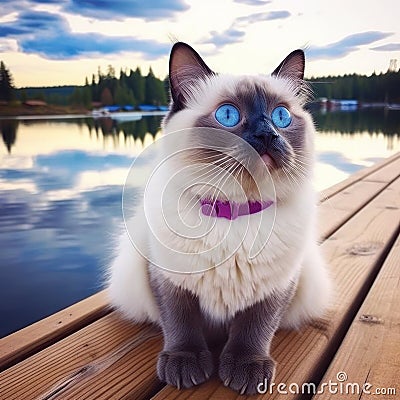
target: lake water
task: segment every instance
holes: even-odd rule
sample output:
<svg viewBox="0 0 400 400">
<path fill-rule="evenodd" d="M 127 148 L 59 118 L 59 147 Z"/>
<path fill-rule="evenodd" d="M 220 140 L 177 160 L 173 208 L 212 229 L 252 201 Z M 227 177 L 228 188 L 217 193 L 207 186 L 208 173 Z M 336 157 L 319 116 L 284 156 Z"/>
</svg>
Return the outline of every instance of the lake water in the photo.
<svg viewBox="0 0 400 400">
<path fill-rule="evenodd" d="M 129 166 L 136 155 L 159 135 L 160 116 L 149 116 L 136 121 L 118 123 L 110 119 L 94 120 L 90 118 L 35 120 L 0 120 L 0 128 L 3 140 L 0 149 L 0 337 L 8 334 L 93 294 L 102 288 L 102 271 L 109 258 L 113 235 L 122 223 L 121 194 Z M 320 190 L 348 177 L 352 173 L 400 150 L 400 111 L 389 111 L 381 109 L 369 109 L 364 111 L 320 114 L 314 115 L 318 130 L 316 141 L 318 160 L 315 181 L 316 188 Z"/>
</svg>

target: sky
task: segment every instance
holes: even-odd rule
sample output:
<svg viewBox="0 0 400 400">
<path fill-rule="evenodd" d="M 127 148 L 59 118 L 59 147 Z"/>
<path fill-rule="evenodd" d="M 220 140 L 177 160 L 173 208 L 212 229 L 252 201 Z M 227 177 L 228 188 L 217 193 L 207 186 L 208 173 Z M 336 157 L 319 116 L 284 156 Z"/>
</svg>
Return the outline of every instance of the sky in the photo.
<svg viewBox="0 0 400 400">
<path fill-rule="evenodd" d="M 306 77 L 355 73 L 366 74 L 386 72 L 391 59 L 397 59 L 400 68 L 400 9 L 398 0 L 169 0 L 0 0 L 0 58 L 11 72 L 16 87 L 82 84 L 100 69 L 105 72 L 110 64 L 117 70 L 134 68 L 139 65 L 145 75 L 151 65 L 157 77 L 164 78 L 168 72 L 168 57 L 171 46 L 177 40 L 186 42 L 196 49 L 213 71 L 240 74 L 270 74 L 293 49 L 301 48 L 306 52 Z"/>
</svg>

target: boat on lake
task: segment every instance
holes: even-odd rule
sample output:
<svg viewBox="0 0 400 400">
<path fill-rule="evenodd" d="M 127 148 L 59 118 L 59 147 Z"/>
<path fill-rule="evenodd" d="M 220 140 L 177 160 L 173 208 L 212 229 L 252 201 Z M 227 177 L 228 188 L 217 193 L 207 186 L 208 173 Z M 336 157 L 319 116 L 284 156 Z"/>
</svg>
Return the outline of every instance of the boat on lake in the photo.
<svg viewBox="0 0 400 400">
<path fill-rule="evenodd" d="M 108 109 L 104 108 L 96 110 L 93 110 L 91 114 L 93 118 L 110 118 L 117 121 L 131 121 L 140 120 L 142 117 L 142 113 L 135 111 L 112 111 Z"/>
<path fill-rule="evenodd" d="M 119 122 L 123 122 L 136 121 L 141 119 L 143 115 L 142 114 L 142 113 L 134 111 L 135 112 L 116 112 L 109 115 L 110 118 Z"/>
<path fill-rule="evenodd" d="M 142 104 L 137 106 L 138 111 L 135 111 L 135 107 L 131 105 L 126 105 L 122 106 L 118 105 L 109 106 L 105 106 L 101 108 L 93 110 L 90 115 L 94 118 L 111 118 L 118 121 L 132 121 L 141 119 L 142 116 L 147 115 L 164 115 L 168 112 L 169 106 L 158 106 Z"/>
</svg>

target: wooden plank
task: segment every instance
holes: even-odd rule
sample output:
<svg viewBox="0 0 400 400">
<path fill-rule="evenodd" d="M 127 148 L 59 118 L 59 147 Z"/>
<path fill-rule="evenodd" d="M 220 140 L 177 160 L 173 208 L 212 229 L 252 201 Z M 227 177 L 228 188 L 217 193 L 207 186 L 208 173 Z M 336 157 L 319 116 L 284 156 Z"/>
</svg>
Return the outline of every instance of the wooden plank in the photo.
<svg viewBox="0 0 400 400">
<path fill-rule="evenodd" d="M 380 169 L 386 165 L 390 164 L 394 161 L 400 159 L 400 152 L 399 152 L 367 168 L 364 168 L 356 172 L 346 179 L 324 190 L 320 194 L 320 202 L 324 201 L 332 196 L 362 179 L 364 179 L 369 175 Z"/>
<path fill-rule="evenodd" d="M 400 275 L 400 236 L 399 236 L 380 272 L 351 326 L 345 338 L 327 372 L 321 382 L 339 382 L 337 378 L 338 372 L 344 372 L 347 376 L 343 383 L 356 383 L 360 389 L 367 382 L 373 386 L 369 389 L 372 393 L 376 393 L 376 389 L 394 389 L 396 393 L 381 395 L 383 394 L 351 393 L 345 394 L 347 399 L 398 399 L 400 394 L 400 293 L 399 289 Z M 314 396 L 314 400 L 336 399 L 338 395 L 331 394 L 326 390 L 323 394 Z"/>
<path fill-rule="evenodd" d="M 348 220 L 351 216 L 357 212 L 381 191 L 397 178 L 400 174 L 400 157 L 395 158 L 391 157 L 389 162 L 384 162 L 374 166 L 374 168 L 364 175 L 358 180 L 347 186 L 340 191 L 321 201 L 318 211 L 319 230 L 321 240 L 325 239 Z"/>
<path fill-rule="evenodd" d="M 96 294 L 31 325 L 10 335 L 0 339 L 0 372 L 10 366 L 49 345 L 107 314 L 112 311 L 108 307 L 106 293 L 103 291 Z"/>
<path fill-rule="evenodd" d="M 0 374 L 0 400 L 41 399 L 52 399 L 56 398 L 69 399 L 97 399 L 122 398 L 128 395 L 135 399 L 145 399 L 156 390 L 159 384 L 155 376 L 154 367 L 158 353 L 161 349 L 160 331 L 150 326 L 136 326 L 122 319 L 113 312 L 83 329 L 8 369 Z"/>
<path fill-rule="evenodd" d="M 305 382 L 319 382 L 348 328 L 379 270 L 382 260 L 398 230 L 398 222 L 400 218 L 400 177 L 322 244 L 327 261 L 331 268 L 332 276 L 336 285 L 336 299 L 327 317 L 316 322 L 301 332 L 278 332 L 272 347 L 272 354 L 278 363 L 277 373 L 275 383 L 294 384 L 301 385 Z M 153 400 L 159 400 L 169 398 L 179 400 L 187 399 L 196 400 L 207 398 L 231 400 L 245 398 L 224 387 L 215 379 L 204 384 L 198 389 L 180 391 L 167 387 L 155 396 Z M 251 398 L 279 399 L 282 395 L 276 390 L 263 396 L 256 396 Z M 301 395 L 286 393 L 284 399 L 302 399 Z"/>
<path fill-rule="evenodd" d="M 121 328 L 118 324 L 118 320 L 112 314 L 109 316 L 101 319 L 73 335 L 33 356 L 6 371 L 0 376 L 1 382 L 18 382 L 14 388 L 8 387 L 9 392 L 7 398 L 17 398 L 23 393 L 16 390 L 24 381 L 24 388 L 32 393 L 43 393 L 38 386 L 35 390 L 31 387 L 35 381 L 39 385 L 43 384 L 44 390 L 55 390 L 53 386 L 55 382 L 64 382 L 69 379 L 71 374 L 77 371 L 93 370 L 85 352 L 78 351 L 73 358 L 71 352 L 64 353 L 65 343 L 71 345 L 69 340 L 76 341 L 76 334 L 82 334 L 84 339 L 82 346 L 96 343 L 100 345 L 107 340 L 108 335 L 116 336 L 121 334 L 121 330 L 136 329 L 136 335 L 140 335 L 140 327 Z M 104 392 L 107 388 L 107 381 L 111 381 L 116 388 L 118 394 L 115 398 L 126 396 L 130 398 L 142 398 L 143 394 L 148 395 L 155 387 L 155 361 L 157 353 L 161 347 L 160 338 L 154 340 L 154 350 L 150 345 L 150 353 L 147 353 L 148 343 L 143 344 L 138 346 L 135 352 L 138 355 L 144 355 L 144 358 L 135 358 L 131 367 L 127 367 L 130 362 L 132 355 L 128 355 L 121 360 L 122 364 L 119 370 L 118 362 L 103 370 L 95 377 L 91 376 L 90 385 L 84 385 L 86 378 L 69 387 L 67 392 L 63 392 L 63 398 L 71 393 L 79 393 L 73 390 L 90 390 L 87 394 L 88 398 L 108 398 L 109 392 Z M 319 349 L 326 352 L 328 339 L 323 340 L 320 327 L 308 328 L 304 333 L 280 333 L 275 341 L 274 348 L 274 355 L 285 367 L 288 373 L 287 378 L 291 378 L 301 366 L 301 359 L 303 348 L 287 350 L 293 345 L 293 341 L 297 341 L 298 345 L 305 342 L 315 357 L 315 352 Z M 370 204 L 366 209 L 370 210 L 365 215 L 365 209 L 359 213 L 356 223 L 361 222 L 355 231 L 361 234 L 362 239 L 366 235 L 370 216 L 377 212 L 377 206 L 385 192 L 373 201 L 372 213 Z M 382 242 L 387 235 L 393 221 L 393 213 L 391 218 L 386 217 L 387 213 L 396 209 L 390 203 L 387 208 L 381 207 L 384 216 L 378 214 L 378 223 L 384 222 L 384 230 Z M 41 375 L 44 381 L 38 381 L 35 375 L 26 376 L 27 372 L 35 369 L 39 365 L 47 366 L 47 378 Z M 163 390 L 172 390 L 174 396 L 181 399 L 183 395 L 191 396 L 195 393 L 209 393 L 207 384 L 192 393 L 190 391 L 178 392 L 168 388 Z M 344 237 L 336 243 L 339 230 L 331 240 L 335 242 L 334 251 L 338 252 L 346 241 Z M 106 332 L 100 333 L 96 331 L 97 327 L 102 325 L 111 316 L 115 321 L 108 320 Z M 216 395 L 225 396 L 225 391 L 231 392 L 221 387 L 220 382 L 215 381 L 217 389 Z M 360 287 L 368 271 L 362 273 L 354 288 Z M 106 355 L 101 352 L 93 352 L 93 362 Z M 378 248 L 376 258 L 382 253 L 382 248 Z M 137 367 L 138 363 L 146 369 L 130 369 Z M 335 333 L 336 325 L 328 332 Z M 63 356 L 54 357 L 55 351 Z M 97 397 L 100 392 L 104 393 L 104 397 Z M 115 351 L 106 346 L 105 351 Z M 0 398 L 2 398 L 3 386 L 0 390 Z M 116 346 L 123 346 L 122 342 L 118 342 Z M 124 340 L 129 340 L 129 336 L 124 336 Z M 327 252 L 333 251 L 330 245 Z M 96 386 L 91 384 L 98 379 Z M 24 376 L 23 381 L 17 378 Z M 352 231 L 354 229 L 349 227 L 348 230 Z M 149 387 L 150 392 L 144 388 Z M 347 310 L 344 305 L 342 310 Z M 332 257 L 337 254 L 333 252 Z M 7 373 L 12 375 L 2 375 Z M 31 398 L 25 396 L 21 398 Z M 53 372 L 52 376 L 49 371 Z"/>
<path fill-rule="evenodd" d="M 318 210 L 318 232 L 320 232 L 320 237 L 323 241 L 334 232 L 364 206 L 388 185 L 382 182 L 367 182 L 362 180 L 357 182 L 356 182 L 349 187 L 336 194 L 319 205 Z"/>
<path fill-rule="evenodd" d="M 392 181 L 394 177 L 398 176 L 400 172 L 400 158 L 397 158 L 390 163 L 383 166 L 379 169 L 370 174 L 363 178 L 363 180 L 374 182 L 390 182 Z"/>
<path fill-rule="evenodd" d="M 400 157 L 392 159 L 390 163 L 383 163 L 379 169 L 375 169 L 368 174 L 344 189 L 321 202 L 319 208 L 319 230 L 321 239 L 325 239 L 347 221 L 351 216 L 357 212 L 381 191 L 385 189 L 392 182 L 400 176 Z"/>
</svg>

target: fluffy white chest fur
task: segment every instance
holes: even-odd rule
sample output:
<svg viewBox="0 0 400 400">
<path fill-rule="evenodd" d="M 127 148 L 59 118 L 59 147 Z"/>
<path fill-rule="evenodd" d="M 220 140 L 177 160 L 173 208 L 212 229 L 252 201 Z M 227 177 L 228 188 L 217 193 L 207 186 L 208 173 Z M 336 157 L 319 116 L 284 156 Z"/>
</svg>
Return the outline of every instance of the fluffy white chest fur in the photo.
<svg viewBox="0 0 400 400">
<path fill-rule="evenodd" d="M 211 219 L 212 227 L 208 233 L 197 239 L 179 237 L 164 221 L 162 213 L 174 212 L 178 199 L 170 199 L 170 206 L 161 210 L 156 201 L 148 206 L 149 224 L 156 229 L 151 233 L 150 248 L 151 258 L 159 266 L 176 271 L 207 271 L 199 273 L 177 273 L 160 270 L 164 277 L 178 286 L 189 290 L 199 298 L 201 308 L 212 318 L 222 320 L 231 317 L 237 312 L 270 295 L 272 291 L 285 289 L 298 273 L 306 242 L 310 235 L 309 231 L 313 220 L 313 207 L 309 205 L 314 203 L 311 187 L 304 187 L 301 194 L 292 202 L 277 207 L 273 206 L 259 213 L 248 216 L 241 216 L 234 220 L 202 215 L 203 219 Z M 192 215 L 186 216 L 186 220 L 195 220 L 199 214 L 200 205 L 191 209 Z M 173 218 L 180 218 L 177 213 Z M 251 253 L 258 255 L 251 257 Z"/>
<path fill-rule="evenodd" d="M 201 308 L 212 320 L 223 321 L 230 318 L 237 312 L 265 298 L 274 291 L 286 288 L 289 282 L 301 276 L 296 296 L 283 321 L 284 326 L 294 326 L 320 312 L 326 301 L 329 283 L 325 277 L 325 271 L 320 272 L 323 265 L 317 248 L 312 242 L 315 209 L 314 204 L 314 193 L 310 185 L 304 185 L 292 201 L 276 206 L 276 212 L 272 207 L 262 211 L 264 225 L 259 227 L 260 213 L 241 217 L 233 221 L 222 218 L 203 216 L 213 219 L 213 228 L 209 234 L 197 239 L 186 239 L 177 235 L 166 222 L 165 212 L 176 213 L 178 199 L 171 198 L 167 207 L 159 208 L 159 197 L 154 193 L 146 197 L 148 203 L 144 209 L 127 222 L 128 231 L 141 233 L 134 236 L 135 248 L 125 232 L 121 240 L 118 254 L 110 270 L 109 291 L 112 302 L 127 316 L 137 321 L 149 320 L 158 323 L 159 313 L 149 283 L 148 258 L 160 267 L 158 273 L 175 285 L 190 291 L 198 297 Z M 259 245 L 258 254 L 249 261 L 250 247 Z M 192 218 L 198 218 L 199 209 L 192 209 Z M 314 302 L 315 295 L 319 296 L 319 303 Z M 186 273 L 192 270 L 205 272 Z M 229 230 L 229 240 L 224 239 Z M 318 282 L 317 288 L 310 289 Z M 177 214 L 169 217 L 177 219 Z M 142 253 L 147 250 L 147 254 L 140 254 L 137 249 Z"/>
</svg>

